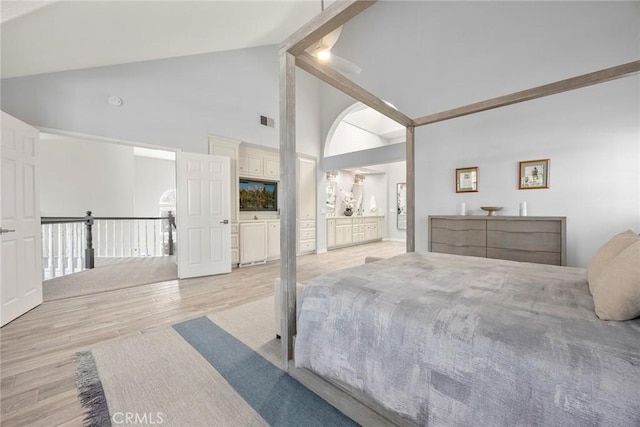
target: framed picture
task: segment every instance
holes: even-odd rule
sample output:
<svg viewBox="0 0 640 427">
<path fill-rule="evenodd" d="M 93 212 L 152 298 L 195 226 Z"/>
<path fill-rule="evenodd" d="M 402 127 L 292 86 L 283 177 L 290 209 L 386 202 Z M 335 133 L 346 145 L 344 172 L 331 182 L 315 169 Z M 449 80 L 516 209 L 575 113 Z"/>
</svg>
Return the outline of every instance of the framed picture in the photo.
<svg viewBox="0 0 640 427">
<path fill-rule="evenodd" d="M 528 189 L 538 189 L 549 188 L 549 159 L 537 160 L 523 161 L 519 162 L 519 189 L 523 190 Z"/>
<path fill-rule="evenodd" d="M 456 193 L 469 192 L 478 192 L 478 167 L 469 167 L 465 168 L 456 168 Z"/>
</svg>

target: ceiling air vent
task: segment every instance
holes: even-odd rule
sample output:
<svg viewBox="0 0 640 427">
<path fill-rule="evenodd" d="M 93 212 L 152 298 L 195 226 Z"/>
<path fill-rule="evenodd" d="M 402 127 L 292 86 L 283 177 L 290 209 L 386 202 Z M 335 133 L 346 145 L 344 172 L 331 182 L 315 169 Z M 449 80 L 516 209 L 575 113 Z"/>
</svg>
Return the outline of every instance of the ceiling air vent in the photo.
<svg viewBox="0 0 640 427">
<path fill-rule="evenodd" d="M 260 124 L 264 126 L 267 126 L 273 128 L 274 126 L 274 119 L 266 117 L 261 115 L 260 118 Z"/>
</svg>

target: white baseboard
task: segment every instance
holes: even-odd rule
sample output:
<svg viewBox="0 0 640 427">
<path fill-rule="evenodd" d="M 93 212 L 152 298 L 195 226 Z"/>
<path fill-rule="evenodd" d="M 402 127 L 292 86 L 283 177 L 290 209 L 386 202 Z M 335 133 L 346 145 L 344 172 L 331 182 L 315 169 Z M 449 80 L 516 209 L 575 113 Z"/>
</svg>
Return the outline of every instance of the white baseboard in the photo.
<svg viewBox="0 0 640 427">
<path fill-rule="evenodd" d="M 396 238 L 383 238 L 382 241 L 399 242 L 406 242 L 406 239 Z"/>
</svg>

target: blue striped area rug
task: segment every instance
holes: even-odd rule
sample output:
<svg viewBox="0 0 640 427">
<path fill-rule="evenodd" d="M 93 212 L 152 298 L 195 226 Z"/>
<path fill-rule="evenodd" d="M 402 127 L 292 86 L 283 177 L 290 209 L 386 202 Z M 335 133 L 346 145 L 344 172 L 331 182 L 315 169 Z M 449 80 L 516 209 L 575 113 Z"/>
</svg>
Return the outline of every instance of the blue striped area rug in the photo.
<svg viewBox="0 0 640 427">
<path fill-rule="evenodd" d="M 271 327 L 265 325 L 259 316 L 272 312 L 272 298 L 255 302 L 236 320 L 233 314 L 217 319 L 215 315 L 198 318 L 138 336 L 106 343 L 76 355 L 79 395 L 86 412 L 86 426 L 101 426 L 131 425 L 196 427 L 215 426 L 354 426 L 358 425 L 312 392 L 274 364 L 276 350 L 279 344 Z M 227 330 L 240 335 L 251 336 L 250 347 Z M 259 353 L 267 350 L 271 355 L 269 360 Z M 257 318 L 251 318 L 250 312 L 257 313 Z M 218 323 L 223 324 L 228 330 L 223 329 Z"/>
</svg>

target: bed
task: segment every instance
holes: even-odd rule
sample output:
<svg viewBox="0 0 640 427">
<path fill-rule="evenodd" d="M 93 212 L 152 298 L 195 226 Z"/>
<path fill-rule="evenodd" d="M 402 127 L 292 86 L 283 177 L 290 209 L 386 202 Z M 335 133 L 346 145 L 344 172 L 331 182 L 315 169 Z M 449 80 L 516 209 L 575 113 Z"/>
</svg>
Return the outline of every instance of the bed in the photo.
<svg viewBox="0 0 640 427">
<path fill-rule="evenodd" d="M 295 352 L 295 367 L 307 369 L 338 386 L 361 393 L 387 410 L 410 423 L 434 426 L 484 425 L 488 426 L 547 425 L 578 426 L 640 426 L 640 318 L 623 322 L 605 322 L 596 317 L 584 269 L 432 253 L 408 253 L 393 258 L 320 276 L 305 287 L 298 313 Z"/>
</svg>

